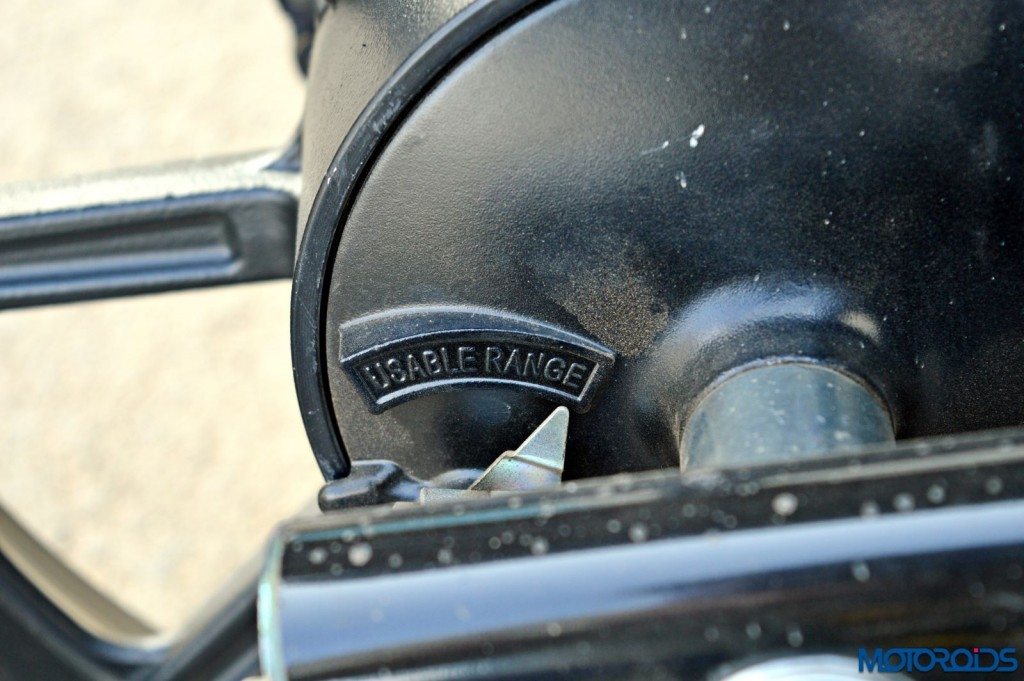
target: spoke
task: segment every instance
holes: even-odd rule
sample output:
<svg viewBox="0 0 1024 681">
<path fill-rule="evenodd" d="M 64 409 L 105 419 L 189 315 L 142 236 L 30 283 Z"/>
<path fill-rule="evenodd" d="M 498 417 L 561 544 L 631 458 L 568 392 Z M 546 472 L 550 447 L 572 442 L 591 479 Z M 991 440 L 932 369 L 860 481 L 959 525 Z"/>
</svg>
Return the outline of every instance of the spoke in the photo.
<svg viewBox="0 0 1024 681">
<path fill-rule="evenodd" d="M 53 182 L 0 185 L 0 309 L 288 277 L 292 276 L 299 174 L 275 164 L 278 155 L 265 153 L 222 159 L 173 164 Z"/>
</svg>

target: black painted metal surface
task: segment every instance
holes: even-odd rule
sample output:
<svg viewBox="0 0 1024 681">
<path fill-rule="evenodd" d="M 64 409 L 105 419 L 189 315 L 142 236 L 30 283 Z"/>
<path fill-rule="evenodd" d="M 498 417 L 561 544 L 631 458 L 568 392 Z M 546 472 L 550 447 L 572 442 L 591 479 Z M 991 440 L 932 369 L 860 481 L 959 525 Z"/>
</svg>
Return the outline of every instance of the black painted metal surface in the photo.
<svg viewBox="0 0 1024 681">
<path fill-rule="evenodd" d="M 972 438 L 906 444 L 895 450 L 786 466 L 683 475 L 649 474 L 580 482 L 558 491 L 399 510 L 384 507 L 333 514 L 285 527 L 273 552 L 260 601 L 264 669 L 296 679 L 360 678 L 385 672 L 396 679 L 663 678 L 700 679 L 722 664 L 768 655 L 826 652 L 856 657 L 858 647 L 916 645 L 1024 645 L 1024 620 L 1018 607 L 1024 572 L 1024 505 L 1024 437 L 1015 432 Z"/>
<path fill-rule="evenodd" d="M 472 305 L 525 316 L 592 338 L 618 354 L 615 372 L 587 413 L 573 416 L 566 473 L 570 478 L 675 465 L 681 426 L 695 397 L 721 373 L 751 361 L 789 355 L 832 363 L 864 379 L 883 396 L 895 418 L 897 438 L 964 431 L 1024 423 L 1024 406 L 1015 396 L 1024 372 L 1021 214 L 1022 8 L 1014 3 L 790 2 L 773 3 L 565 2 L 546 4 L 483 3 L 494 16 L 474 23 L 463 15 L 444 30 L 465 29 L 444 67 L 421 55 L 402 67 L 417 78 L 398 76 L 352 131 L 324 181 L 300 259 L 295 301 L 306 309 L 296 324 L 296 362 L 306 423 L 325 474 L 336 478 L 345 468 L 343 445 L 354 458 L 391 457 L 415 474 L 428 477 L 452 468 L 479 467 L 522 439 L 550 407 L 536 396 L 477 389 L 424 397 L 377 415 L 370 413 L 341 364 L 338 328 L 354 318 L 428 304 Z M 325 130 L 348 129 L 348 119 L 321 105 L 307 120 L 310 144 L 327 144 Z M 314 59 L 314 71 L 341 81 L 345 62 Z"/>
<path fill-rule="evenodd" d="M 256 590 L 256 574 L 261 566 L 256 559 L 234 573 L 223 593 L 209 603 L 202 613 L 167 647 L 158 663 L 148 669 L 136 671 L 134 678 L 147 681 L 238 681 L 258 674 L 259 664 L 257 645 Z"/>
<path fill-rule="evenodd" d="M 238 157 L 130 170 L 57 181 L 0 186 L 0 309 L 289 277 L 293 269 L 299 177 L 295 171 L 277 168 L 278 155 L 263 153 Z"/>
<path fill-rule="evenodd" d="M 318 465 L 327 480 L 346 476 L 351 464 L 341 441 L 327 391 L 328 361 L 325 354 L 323 318 L 331 254 L 337 246 L 339 217 L 355 197 L 358 185 L 380 145 L 428 87 L 460 56 L 505 22 L 513 20 L 530 0 L 495 0 L 467 5 L 465 0 L 439 0 L 409 9 L 399 4 L 363 0 L 335 5 L 318 27 L 307 86 L 320 94 L 310 98 L 303 125 L 303 193 L 299 211 L 302 241 L 296 263 L 292 302 L 292 363 L 302 416 Z"/>
<path fill-rule="evenodd" d="M 227 589 L 207 604 L 207 609 L 172 640 L 156 635 L 99 593 L 64 566 L 55 564 L 56 558 L 26 555 L 39 552 L 34 540 L 12 526 L 10 518 L 0 524 L 0 628 L 0 679 L 24 679 L 61 681 L 131 679 L 135 681 L 239 681 L 258 672 L 256 618 L 256 575 L 260 566 L 256 560 L 237 572 Z M 49 572 L 40 580 L 39 570 Z"/>
<path fill-rule="evenodd" d="M 323 473 L 333 479 L 349 470 L 338 432 L 357 458 L 391 456 L 421 477 L 482 466 L 519 441 L 552 406 L 532 392 L 474 388 L 424 396 L 373 416 L 341 365 L 341 325 L 394 310 L 472 308 L 540 322 L 606 347 L 616 355 L 614 377 L 570 423 L 570 477 L 672 465 L 690 400 L 720 373 L 752 360 L 791 355 L 834 363 L 864 379 L 887 400 L 901 437 L 1023 422 L 1021 296 L 1021 6 L 1008 2 L 652 2 L 491 0 L 406 3 L 354 0 L 327 10 L 312 56 L 305 134 L 303 219 L 319 186 L 300 259 L 294 299 L 295 365 L 304 415 Z M 399 512 L 371 511 L 293 528 L 305 542 L 285 563 L 285 588 L 333 585 L 313 600 L 290 600 L 307 648 L 286 650 L 310 676 L 388 668 L 434 674 L 687 673 L 739 655 L 905 641 L 909 631 L 973 642 L 1021 642 L 1021 568 L 1019 435 L 910 448 L 894 463 L 869 455 L 837 475 L 830 462 L 758 473 L 646 478 L 570 486 L 561 493 Z M 288 275 L 295 177 L 207 184 L 171 172 L 140 192 L 82 193 L 72 202 L 46 200 L 54 186 L 0 218 L 0 306 L 51 302 Z M 47 677 L 236 678 L 255 671 L 252 593 L 242 593 L 168 651 L 123 647 L 89 636 L 3 560 L 0 564 L 3 671 Z M 404 498 L 418 482 L 387 463 L 368 468 L 361 486 L 331 486 L 325 505 Z M 336 540 L 346 561 L 341 581 L 331 572 Z M 334 598 L 344 599 L 349 620 L 335 618 Z"/>
<path fill-rule="evenodd" d="M 380 2 L 376 0 L 349 0 L 343 3 L 333 2 L 317 23 L 309 58 L 307 87 L 312 96 L 308 97 L 303 123 L 302 167 L 306 178 L 316 178 L 311 182 L 304 182 L 299 214 L 300 236 L 306 225 L 311 206 L 320 189 L 322 179 L 331 173 L 331 163 L 349 132 L 365 119 L 361 114 L 408 57 L 422 48 L 432 35 L 459 11 L 470 4 L 470 0 L 432 0 L 409 5 L 403 2 Z M 406 97 L 414 93 L 392 93 Z"/>
<path fill-rule="evenodd" d="M 68 681 L 125 678 L 132 674 L 144 674 L 160 659 L 161 651 L 106 640 L 84 630 L 25 577 L 4 554 L 0 557 L 0 679 L 35 679 L 41 681 Z"/>
</svg>

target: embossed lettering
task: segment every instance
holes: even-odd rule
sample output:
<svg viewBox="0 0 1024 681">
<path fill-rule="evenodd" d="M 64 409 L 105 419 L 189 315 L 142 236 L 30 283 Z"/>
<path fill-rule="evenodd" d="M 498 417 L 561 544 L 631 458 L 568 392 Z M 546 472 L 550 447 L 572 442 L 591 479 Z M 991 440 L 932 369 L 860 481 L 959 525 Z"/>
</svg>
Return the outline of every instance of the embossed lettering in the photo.
<svg viewBox="0 0 1024 681">
<path fill-rule="evenodd" d="M 477 370 L 476 363 L 477 359 L 476 354 L 476 349 L 471 346 L 459 346 L 457 350 L 458 364 L 459 371 L 463 373 L 475 373 Z"/>
<path fill-rule="evenodd" d="M 505 364 L 504 373 L 508 375 L 510 368 L 514 369 L 517 376 L 522 376 L 522 367 L 520 362 L 519 349 L 517 348 L 513 348 Z"/>
<path fill-rule="evenodd" d="M 582 387 L 582 385 L 579 381 L 584 378 L 585 374 L 584 371 L 586 368 L 584 365 L 574 361 L 569 367 L 562 382 L 565 385 L 571 388 L 578 389 Z"/>
<path fill-rule="evenodd" d="M 492 366 L 495 374 L 496 373 L 500 374 L 502 370 L 500 362 L 502 358 L 503 354 L 502 350 L 498 347 L 494 346 L 488 346 L 485 351 L 485 373 L 491 373 Z"/>
<path fill-rule="evenodd" d="M 609 366 L 613 357 L 561 344 L 548 346 L 531 338 L 507 338 L 495 331 L 495 336 L 479 338 L 471 334 L 453 338 L 410 338 L 407 342 L 384 348 L 377 347 L 342 360 L 347 371 L 374 411 L 378 412 L 423 393 L 467 387 L 490 387 L 540 390 L 549 398 L 569 404 L 587 406 L 600 377 L 599 368 Z"/>
<path fill-rule="evenodd" d="M 535 355 L 535 352 L 527 352 L 524 362 L 522 377 L 528 377 L 539 378 L 542 372 L 541 368 L 545 359 L 545 354 L 541 352 Z"/>
<path fill-rule="evenodd" d="M 425 378 L 429 377 L 426 371 L 419 362 L 414 354 L 408 353 L 406 359 L 406 367 L 410 381 L 415 381 L 417 377 Z"/>
<path fill-rule="evenodd" d="M 385 364 L 391 379 L 396 383 L 404 383 L 407 379 L 407 375 L 400 362 L 397 358 L 389 358 Z"/>
<path fill-rule="evenodd" d="M 432 375 L 436 375 L 440 374 L 445 370 L 442 366 L 437 353 L 433 350 L 427 349 L 422 352 L 423 363 L 427 371 Z"/>
<path fill-rule="evenodd" d="M 544 378 L 555 383 L 563 379 L 566 362 L 560 358 L 556 357 L 552 357 L 545 365 L 544 370 Z"/>
<path fill-rule="evenodd" d="M 378 390 L 385 390 L 390 386 L 390 382 L 385 374 L 382 370 L 378 361 L 376 367 L 380 373 L 378 375 L 374 373 L 374 367 L 370 365 L 365 365 L 361 367 L 361 371 L 366 379 L 372 387 Z"/>
</svg>

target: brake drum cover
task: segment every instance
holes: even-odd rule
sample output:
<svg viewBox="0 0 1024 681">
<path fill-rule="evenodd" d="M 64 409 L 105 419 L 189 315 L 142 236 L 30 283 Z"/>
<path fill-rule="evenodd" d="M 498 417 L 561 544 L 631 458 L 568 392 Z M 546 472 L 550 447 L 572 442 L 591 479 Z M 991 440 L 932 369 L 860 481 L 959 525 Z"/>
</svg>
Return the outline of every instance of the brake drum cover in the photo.
<svg viewBox="0 0 1024 681">
<path fill-rule="evenodd" d="M 558 403 L 571 409 L 566 478 L 677 465 L 681 425 L 696 398 L 721 374 L 752 362 L 798 356 L 839 366 L 865 379 L 886 402 L 902 437 L 1024 423 L 1024 403 L 1016 398 L 1024 369 L 1021 99 L 1021 6 L 983 2 L 653 2 L 645 0 L 437 3 L 404 17 L 359 1 L 327 10 L 314 47 L 305 135 L 305 184 L 318 189 L 299 256 L 293 310 L 295 368 L 304 417 L 324 474 L 343 476 L 349 458 L 390 458 L 421 477 L 488 465 L 502 450 L 514 448 Z M 363 114 L 336 103 L 361 88 L 367 92 Z"/>
</svg>

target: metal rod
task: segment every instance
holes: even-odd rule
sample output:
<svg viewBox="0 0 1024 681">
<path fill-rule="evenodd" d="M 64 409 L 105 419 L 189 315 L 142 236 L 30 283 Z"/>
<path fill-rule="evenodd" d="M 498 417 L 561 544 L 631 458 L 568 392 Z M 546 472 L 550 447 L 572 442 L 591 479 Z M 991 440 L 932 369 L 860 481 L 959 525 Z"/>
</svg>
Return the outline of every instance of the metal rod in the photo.
<svg viewBox="0 0 1024 681">
<path fill-rule="evenodd" d="M 723 380 L 701 399 L 686 421 L 681 447 L 681 465 L 688 468 L 716 468 L 798 460 L 861 448 L 865 445 L 893 442 L 894 436 L 890 414 L 882 401 L 866 384 L 838 371 L 821 365 L 802 362 L 786 362 L 747 369 Z"/>
</svg>

